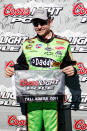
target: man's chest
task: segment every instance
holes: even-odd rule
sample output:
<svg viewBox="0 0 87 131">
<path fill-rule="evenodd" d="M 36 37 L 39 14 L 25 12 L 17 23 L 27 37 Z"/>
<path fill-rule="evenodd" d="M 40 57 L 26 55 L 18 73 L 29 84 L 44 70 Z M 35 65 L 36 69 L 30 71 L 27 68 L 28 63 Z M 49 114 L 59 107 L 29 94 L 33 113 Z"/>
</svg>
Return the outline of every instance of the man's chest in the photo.
<svg viewBox="0 0 87 131">
<path fill-rule="evenodd" d="M 32 41 L 26 44 L 25 48 L 26 52 L 25 50 L 26 54 L 26 56 L 29 60 L 30 59 L 34 60 L 35 58 L 35 61 L 48 61 L 48 59 L 58 61 L 56 62 L 61 62 L 65 55 L 67 50 L 67 46 L 63 44 L 59 43 L 55 40 L 51 42 L 47 43 L 42 42 L 35 40 L 37 41 Z"/>
</svg>

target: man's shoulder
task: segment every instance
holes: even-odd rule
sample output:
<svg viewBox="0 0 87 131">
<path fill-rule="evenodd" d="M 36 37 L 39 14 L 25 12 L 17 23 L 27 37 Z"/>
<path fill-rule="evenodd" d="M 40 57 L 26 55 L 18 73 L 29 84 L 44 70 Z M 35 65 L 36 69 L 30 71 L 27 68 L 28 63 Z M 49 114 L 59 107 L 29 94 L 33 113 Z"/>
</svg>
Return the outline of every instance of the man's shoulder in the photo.
<svg viewBox="0 0 87 131">
<path fill-rule="evenodd" d="M 55 33 L 54 38 L 58 39 L 56 40 L 62 43 L 60 44 L 63 44 L 67 42 L 68 43 L 70 43 L 68 39 L 66 37 L 62 37 L 58 35 L 56 35 Z"/>
<path fill-rule="evenodd" d="M 29 45 L 30 47 L 33 46 L 33 43 L 34 45 L 36 38 L 37 40 L 36 35 L 35 37 L 28 39 L 23 42 L 23 49 L 27 48 Z"/>
<path fill-rule="evenodd" d="M 30 43 L 34 43 L 34 40 L 38 38 L 36 37 L 37 36 L 33 37 L 24 41 L 25 44 L 25 42 Z"/>
</svg>

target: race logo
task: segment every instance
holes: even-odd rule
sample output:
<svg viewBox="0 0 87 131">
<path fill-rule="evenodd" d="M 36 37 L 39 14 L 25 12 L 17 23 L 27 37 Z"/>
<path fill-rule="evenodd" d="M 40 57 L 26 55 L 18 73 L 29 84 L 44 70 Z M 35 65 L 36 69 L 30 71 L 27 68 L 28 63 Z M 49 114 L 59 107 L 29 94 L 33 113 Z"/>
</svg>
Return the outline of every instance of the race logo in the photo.
<svg viewBox="0 0 87 131">
<path fill-rule="evenodd" d="M 12 91 L 8 91 L 2 90 L 4 91 L 0 91 L 0 106 L 16 106 L 14 107 L 18 106 L 19 106 L 19 105 L 15 99 L 15 96 L 13 92 Z"/>
<path fill-rule="evenodd" d="M 35 57 L 31 59 L 30 60 L 30 64 L 37 67 L 45 67 L 43 68 L 48 67 L 46 68 L 51 67 L 52 67 L 53 62 L 57 62 L 53 60 L 53 59 L 41 57 Z"/>
<path fill-rule="evenodd" d="M 53 52 L 46 52 L 43 54 L 48 55 L 53 55 Z"/>
<path fill-rule="evenodd" d="M 81 75 L 83 75 L 87 74 L 87 70 L 84 66 L 83 63 L 78 63 L 77 65 L 79 69 L 78 73 Z"/>
<path fill-rule="evenodd" d="M 10 116 L 8 116 L 8 125 L 11 126 L 17 126 L 21 127 L 26 126 L 26 120 L 23 119 L 23 120 L 16 119 L 18 118 L 14 115 Z"/>
<path fill-rule="evenodd" d="M 70 45 L 71 45 L 71 49 L 72 53 L 87 53 L 87 37 L 69 37 Z"/>
<path fill-rule="evenodd" d="M 46 47 L 45 50 L 50 51 L 53 49 L 50 47 Z"/>
<path fill-rule="evenodd" d="M 82 82 L 86 82 L 87 80 L 87 70 L 85 66 L 84 68 L 83 62 L 82 64 L 81 62 L 77 64 L 79 70 L 78 73 L 80 76 L 80 81 Z"/>
<path fill-rule="evenodd" d="M 30 49 L 31 51 L 32 45 L 30 44 L 26 46 L 26 49 Z"/>
<path fill-rule="evenodd" d="M 60 63 L 59 62 L 55 62 L 55 60 L 52 64 L 52 67 L 59 67 L 60 65 Z"/>
<path fill-rule="evenodd" d="M 17 8 L 16 10 L 12 4 L 7 4 L 9 5 L 4 5 L 4 16 L 6 17 L 10 16 L 14 18 L 12 19 L 11 23 L 19 22 L 26 23 L 30 23 L 32 18 L 32 16 L 37 8 L 35 7 L 31 8 L 33 9 L 28 8 L 24 9 L 26 8 Z M 51 16 L 58 16 L 61 10 L 62 12 L 63 8 L 64 7 L 45 7 L 45 9 L 46 9 L 50 12 Z"/>
<path fill-rule="evenodd" d="M 5 69 L 9 66 L 10 67 L 14 67 L 14 63 L 15 64 L 13 61 L 8 61 L 10 62 L 6 62 Z"/>
<path fill-rule="evenodd" d="M 30 40 L 28 40 L 28 43 L 36 43 L 34 41 Z"/>
<path fill-rule="evenodd" d="M 55 49 L 60 50 L 64 50 L 66 48 L 57 46 L 56 45 Z"/>
<path fill-rule="evenodd" d="M 84 130 L 85 131 L 87 129 L 87 125 L 85 121 L 86 120 L 81 119 L 79 120 L 75 120 L 74 123 L 75 121 L 74 128 L 74 129 L 78 131 L 79 130 L 83 131 Z"/>
<path fill-rule="evenodd" d="M 56 54 L 58 55 L 62 55 L 61 51 L 57 51 Z"/>
<path fill-rule="evenodd" d="M 21 48 L 23 42 L 27 40 L 28 39 L 30 38 L 27 36 L 0 36 L 0 52 L 19 52 Z"/>
<path fill-rule="evenodd" d="M 23 87 L 25 86 L 27 90 L 43 90 L 41 91 L 46 90 L 52 90 L 55 88 L 50 86 L 52 85 L 58 85 L 58 82 L 61 80 L 48 80 L 34 81 L 27 81 L 27 79 L 22 79 L 24 80 L 20 80 L 20 86 Z"/>
<path fill-rule="evenodd" d="M 10 4 L 6 5 L 8 6 L 4 5 L 4 15 L 6 16 L 10 16 L 8 15 L 13 16 L 13 15 L 17 16 L 21 15 L 22 16 L 31 14 L 30 13 L 30 11 L 28 7 L 27 9 L 21 8 L 15 9 L 12 4 Z"/>
<path fill-rule="evenodd" d="M 56 43 L 60 44 L 64 44 L 66 42 L 62 41 L 56 41 Z"/>
<path fill-rule="evenodd" d="M 64 80 L 65 76 L 63 72 L 61 71 L 63 70 L 40 70 L 42 71 L 38 70 L 34 71 L 33 70 L 31 71 L 23 71 L 25 72 L 17 71 L 15 73 L 15 80 L 16 96 L 18 97 L 18 101 L 21 101 L 22 103 L 30 101 L 38 101 L 37 97 L 38 98 L 40 98 L 39 101 L 49 101 L 53 100 L 50 98 L 54 97 L 54 100 L 59 100 L 55 98 L 57 97 L 58 99 L 58 94 L 61 95 L 63 95 L 65 91 L 65 78 Z M 50 75 L 50 80 L 49 78 Z M 46 100 L 45 98 L 46 96 Z"/>
<path fill-rule="evenodd" d="M 74 96 L 70 95 L 65 95 L 64 103 L 68 104 L 71 106 L 69 108 L 72 110 L 77 110 L 77 109 L 81 111 L 87 111 L 87 94 L 80 94 L 82 95 L 78 94 L 80 95 L 72 95 Z M 75 105 L 76 105 L 76 106 L 75 107 Z"/>
<path fill-rule="evenodd" d="M 65 99 L 64 102 L 67 103 L 72 103 L 73 100 L 73 103 L 80 103 L 80 101 L 82 105 L 83 103 L 87 108 L 87 94 L 85 95 L 80 95 L 82 96 L 78 95 L 73 95 L 73 98 L 72 95 L 66 96 L 68 95 L 65 95 Z"/>
<path fill-rule="evenodd" d="M 84 17 L 82 17 L 81 23 L 86 23 L 87 21 L 87 16 L 86 18 L 87 13 L 87 9 L 84 7 L 83 3 L 79 2 L 81 3 L 73 4 L 73 12 L 74 16 L 80 16 L 78 15 L 82 16 L 86 16 Z"/>
<path fill-rule="evenodd" d="M 36 48 L 41 48 L 42 46 L 42 44 L 36 44 Z"/>
</svg>

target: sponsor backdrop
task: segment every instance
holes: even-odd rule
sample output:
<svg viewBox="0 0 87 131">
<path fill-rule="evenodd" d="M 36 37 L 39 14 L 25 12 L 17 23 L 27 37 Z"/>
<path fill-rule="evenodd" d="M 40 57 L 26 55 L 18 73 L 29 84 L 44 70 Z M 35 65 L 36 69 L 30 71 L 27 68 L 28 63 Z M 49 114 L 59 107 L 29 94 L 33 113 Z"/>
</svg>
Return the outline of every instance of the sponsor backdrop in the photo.
<svg viewBox="0 0 87 131">
<path fill-rule="evenodd" d="M 0 123 L 0 131 L 25 131 L 27 130 L 26 121 L 26 115 L 25 104 L 20 104 L 16 102 L 15 98 L 14 89 L 12 85 L 12 78 L 6 78 L 4 74 L 5 66 L 7 61 L 12 61 L 16 62 L 16 60 L 21 53 L 22 45 L 23 41 L 34 36 L 35 34 L 32 24 L 30 22 L 33 13 L 36 9 L 38 7 L 43 7 L 50 11 L 52 16 L 54 17 L 54 19 L 53 24 L 51 28 L 55 33 L 56 34 L 60 36 L 65 37 L 70 41 L 73 58 L 78 61 L 79 75 L 74 78 L 66 77 L 65 99 L 65 103 L 61 106 L 61 104 L 60 103 L 59 118 L 59 125 L 60 131 L 74 131 L 78 130 L 80 131 L 87 130 L 87 75 L 87 0 L 20 0 L 8 0 L 0 0 L 0 59 L 0 94 L 0 118 L 1 116 Z"/>
</svg>

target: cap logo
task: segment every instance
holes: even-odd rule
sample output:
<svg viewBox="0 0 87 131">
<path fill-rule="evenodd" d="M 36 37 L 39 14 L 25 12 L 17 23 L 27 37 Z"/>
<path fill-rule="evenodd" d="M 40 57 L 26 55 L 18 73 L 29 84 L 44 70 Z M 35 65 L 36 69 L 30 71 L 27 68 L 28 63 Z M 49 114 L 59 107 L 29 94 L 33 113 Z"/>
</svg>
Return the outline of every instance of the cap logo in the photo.
<svg viewBox="0 0 87 131">
<path fill-rule="evenodd" d="M 35 13 L 39 13 L 43 14 L 45 12 L 41 10 L 39 10 Z"/>
</svg>

